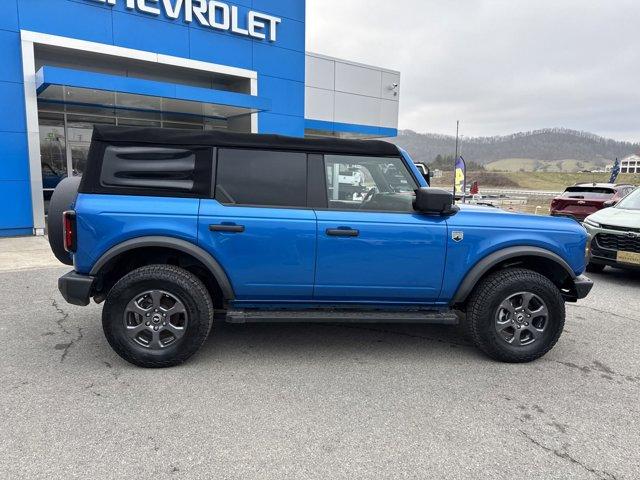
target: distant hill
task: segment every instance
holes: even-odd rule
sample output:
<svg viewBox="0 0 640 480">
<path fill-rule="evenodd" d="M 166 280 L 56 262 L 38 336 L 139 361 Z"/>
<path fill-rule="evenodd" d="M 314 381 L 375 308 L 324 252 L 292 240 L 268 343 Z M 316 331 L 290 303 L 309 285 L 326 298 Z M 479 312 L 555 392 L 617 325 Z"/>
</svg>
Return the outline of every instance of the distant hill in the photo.
<svg viewBox="0 0 640 480">
<path fill-rule="evenodd" d="M 462 138 L 460 150 L 465 159 L 483 164 L 490 170 L 517 171 L 523 169 L 529 171 L 577 171 L 583 169 L 601 168 L 617 159 L 640 151 L 640 143 L 631 143 L 604 138 L 590 133 L 560 128 L 553 128 L 512 134 L 505 136 Z M 445 156 L 455 154 L 455 137 L 436 134 L 420 134 L 410 130 L 401 130 L 397 138 L 390 140 L 407 150 L 415 161 L 430 163 L 439 155 Z"/>
</svg>

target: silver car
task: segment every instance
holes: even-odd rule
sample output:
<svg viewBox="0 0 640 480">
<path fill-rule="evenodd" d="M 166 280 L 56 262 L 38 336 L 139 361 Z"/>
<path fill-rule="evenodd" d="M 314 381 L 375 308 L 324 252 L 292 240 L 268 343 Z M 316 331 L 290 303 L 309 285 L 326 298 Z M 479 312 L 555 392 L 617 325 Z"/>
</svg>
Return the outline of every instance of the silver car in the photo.
<svg viewBox="0 0 640 480">
<path fill-rule="evenodd" d="M 640 189 L 639 187 L 612 207 L 601 210 L 587 217 L 583 224 L 590 236 L 587 254 L 588 262 L 587 271 L 594 272 L 600 272 L 608 265 L 628 269 L 640 269 Z"/>
</svg>

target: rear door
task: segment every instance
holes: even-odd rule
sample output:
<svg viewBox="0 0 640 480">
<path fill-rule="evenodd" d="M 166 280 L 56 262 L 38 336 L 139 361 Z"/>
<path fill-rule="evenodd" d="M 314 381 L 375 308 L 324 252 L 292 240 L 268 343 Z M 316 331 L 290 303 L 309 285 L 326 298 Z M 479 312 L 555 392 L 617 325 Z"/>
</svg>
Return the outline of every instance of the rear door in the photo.
<svg viewBox="0 0 640 480">
<path fill-rule="evenodd" d="M 312 299 L 316 248 L 316 216 L 312 209 L 307 208 L 307 157 L 306 153 L 237 149 L 218 149 L 214 193 L 213 198 L 201 200 L 198 227 L 199 244 L 213 255 L 226 271 L 239 301 L 307 300 Z"/>
<path fill-rule="evenodd" d="M 433 303 L 438 299 L 442 283 L 446 251 L 447 226 L 444 218 L 416 213 L 412 206 L 414 191 L 418 185 L 401 158 L 386 158 L 326 155 L 324 159 L 323 178 L 317 180 L 325 185 L 326 199 L 325 209 L 315 209 L 318 220 L 318 253 L 314 298 L 319 301 L 336 301 L 356 303 Z"/>
</svg>

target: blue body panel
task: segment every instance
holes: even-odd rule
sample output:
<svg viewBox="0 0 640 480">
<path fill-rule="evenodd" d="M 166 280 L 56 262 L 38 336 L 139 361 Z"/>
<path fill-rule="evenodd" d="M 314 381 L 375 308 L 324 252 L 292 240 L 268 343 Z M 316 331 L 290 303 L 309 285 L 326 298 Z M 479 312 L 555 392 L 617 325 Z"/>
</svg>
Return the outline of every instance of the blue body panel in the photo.
<svg viewBox="0 0 640 480">
<path fill-rule="evenodd" d="M 96 261 L 110 248 L 133 237 L 162 236 L 184 239 L 208 251 L 224 269 L 234 289 L 237 305 L 279 306 L 283 304 L 318 305 L 368 304 L 382 307 L 393 305 L 429 305 L 444 307 L 449 303 L 467 274 L 478 262 L 495 252 L 513 246 L 540 247 L 558 255 L 580 276 L 585 267 L 586 231 L 575 221 L 563 218 L 508 213 L 495 208 L 462 205 L 459 212 L 449 217 L 430 216 L 417 213 L 402 213 L 224 206 L 216 200 L 156 197 L 80 194 L 76 201 L 78 250 L 74 258 L 76 271 L 87 274 Z M 325 230 L 342 227 L 359 230 L 358 237 L 329 237 Z M 243 225 L 244 231 L 236 233 L 210 231 L 210 225 Z M 407 154 L 403 152 L 403 158 L 422 187 L 427 184 Z M 457 242 L 452 239 L 452 232 L 463 232 L 464 238 Z"/>
<path fill-rule="evenodd" d="M 317 212 L 318 222 L 318 250 L 314 299 L 318 300 L 348 302 L 388 302 L 429 303 L 437 301 L 440 293 L 445 262 L 447 230 L 446 220 L 441 217 L 428 216 L 416 213 L 377 213 L 357 211 L 350 212 L 326 210 Z M 338 228 L 355 229 L 359 231 L 358 237 L 342 237 L 328 236 L 325 230 Z"/>
<path fill-rule="evenodd" d="M 447 220 L 450 232 L 461 231 L 465 238 L 460 242 L 453 241 L 450 234 L 448 241 L 448 251 L 445 277 L 440 300 L 450 300 L 467 273 L 481 260 L 496 251 L 513 246 L 531 246 L 545 249 L 563 258 L 577 275 L 581 274 L 585 268 L 586 232 L 582 226 L 573 220 L 565 218 L 509 213 L 496 208 L 462 205 L 460 211 Z"/>
<path fill-rule="evenodd" d="M 129 239 L 146 236 L 164 236 L 177 238 L 197 244 L 197 229 L 198 211 L 200 200 L 184 198 L 130 196 L 87 194 L 79 194 L 76 200 L 75 208 L 77 217 L 77 251 L 74 257 L 75 269 L 81 273 L 88 273 L 97 260 L 109 249 Z"/>
<path fill-rule="evenodd" d="M 229 277 L 238 301 L 311 301 L 313 294 L 313 289 L 316 253 L 316 217 L 313 210 L 305 209 L 268 208 L 233 206 L 224 206 L 217 201 L 208 199 L 201 202 L 199 226 L 199 245 L 217 259 Z M 211 232 L 208 225 L 229 224 L 242 225 L 246 230 L 241 233 Z"/>
</svg>

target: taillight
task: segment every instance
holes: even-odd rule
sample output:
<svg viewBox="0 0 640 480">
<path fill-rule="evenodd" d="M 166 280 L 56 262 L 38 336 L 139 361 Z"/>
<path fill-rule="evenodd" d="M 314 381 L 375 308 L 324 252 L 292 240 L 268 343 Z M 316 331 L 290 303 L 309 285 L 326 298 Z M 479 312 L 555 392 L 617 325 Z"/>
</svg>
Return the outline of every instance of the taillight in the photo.
<svg viewBox="0 0 640 480">
<path fill-rule="evenodd" d="M 63 213 L 63 226 L 64 244 L 64 248 L 67 252 L 71 253 L 75 252 L 77 247 L 76 230 L 76 214 L 74 210 L 70 210 Z"/>
</svg>

